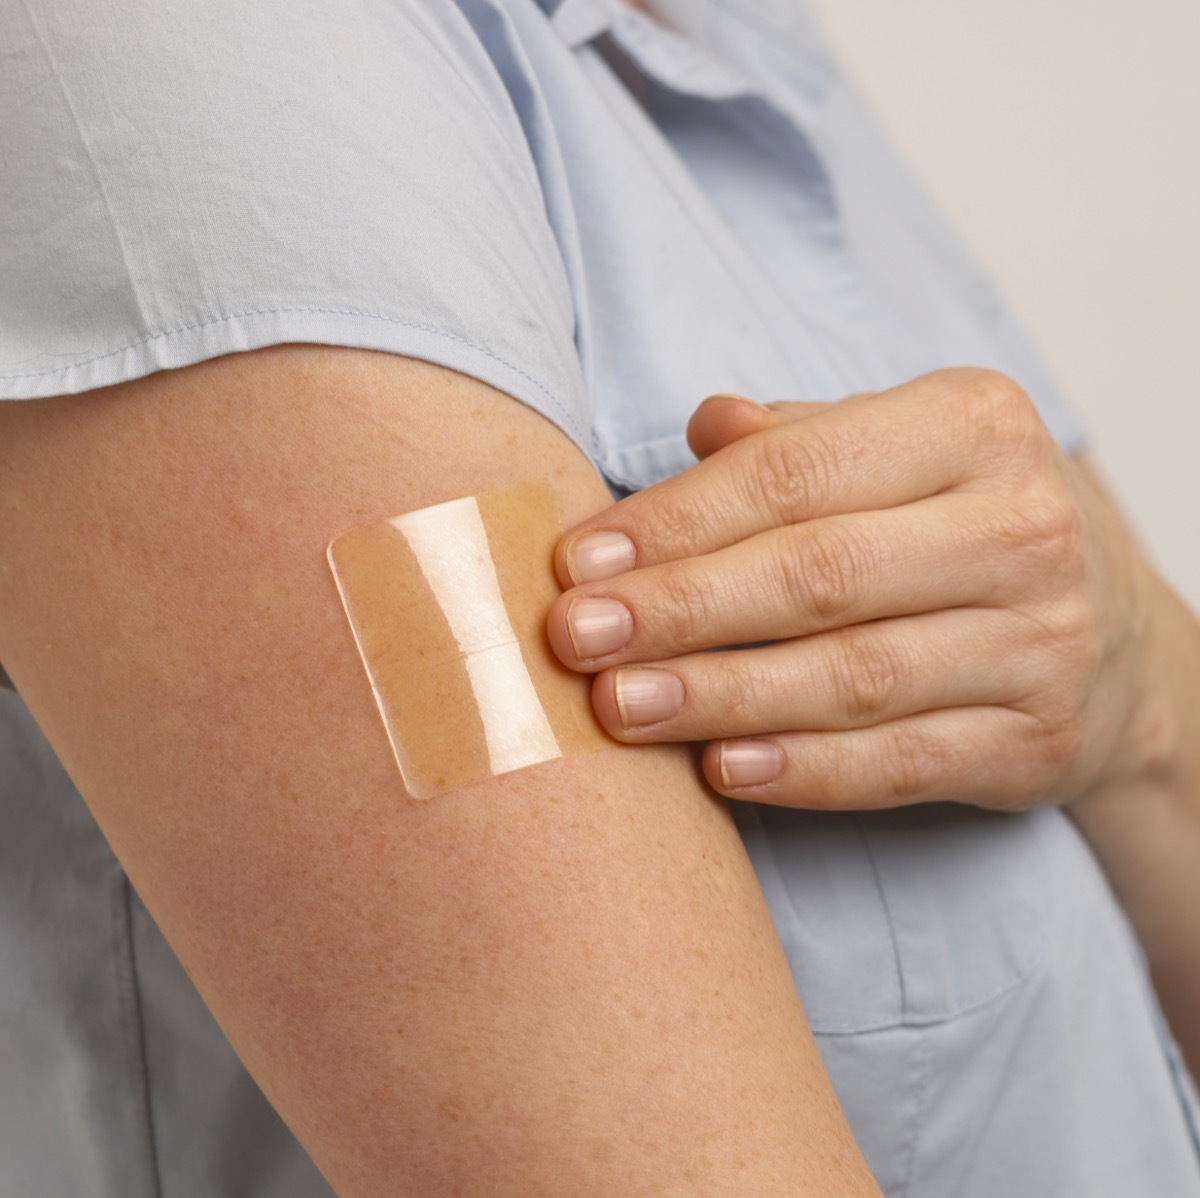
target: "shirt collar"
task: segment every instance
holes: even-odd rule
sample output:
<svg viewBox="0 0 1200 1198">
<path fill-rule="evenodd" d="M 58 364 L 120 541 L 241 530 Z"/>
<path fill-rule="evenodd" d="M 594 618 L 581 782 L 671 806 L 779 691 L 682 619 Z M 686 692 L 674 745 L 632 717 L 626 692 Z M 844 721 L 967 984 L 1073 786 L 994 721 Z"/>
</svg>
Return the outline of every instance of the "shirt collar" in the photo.
<svg viewBox="0 0 1200 1198">
<path fill-rule="evenodd" d="M 559 38 L 570 48 L 576 48 L 603 34 L 609 34 L 627 56 L 645 73 L 678 91 L 715 100 L 733 98 L 756 90 L 736 67 L 711 55 L 701 46 L 619 0 L 542 0 L 553 8 L 549 22 Z"/>
</svg>

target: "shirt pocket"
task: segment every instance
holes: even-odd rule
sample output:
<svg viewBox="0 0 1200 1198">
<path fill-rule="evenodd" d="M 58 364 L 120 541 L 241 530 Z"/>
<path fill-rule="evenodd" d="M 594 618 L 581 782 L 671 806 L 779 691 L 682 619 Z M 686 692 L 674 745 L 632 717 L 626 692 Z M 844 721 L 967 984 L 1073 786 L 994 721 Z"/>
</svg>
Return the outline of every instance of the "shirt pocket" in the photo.
<svg viewBox="0 0 1200 1198">
<path fill-rule="evenodd" d="M 1048 938 L 1048 875 L 1042 844 L 1042 824 L 1053 812 L 1006 815 L 946 804 L 874 813 L 834 814 L 745 806 L 734 812 L 773 916 L 811 1025 L 815 1033 L 837 1035 L 940 1022 L 980 1009 L 1016 988 L 1039 966 Z"/>
</svg>

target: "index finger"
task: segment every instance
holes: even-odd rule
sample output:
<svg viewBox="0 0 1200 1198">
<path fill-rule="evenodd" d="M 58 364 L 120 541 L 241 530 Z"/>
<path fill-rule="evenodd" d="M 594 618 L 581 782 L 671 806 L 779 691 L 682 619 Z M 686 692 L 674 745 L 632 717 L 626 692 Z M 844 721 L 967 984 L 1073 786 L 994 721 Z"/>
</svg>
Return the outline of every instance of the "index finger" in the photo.
<svg viewBox="0 0 1200 1198">
<path fill-rule="evenodd" d="M 995 421 L 979 419 L 981 403 L 994 404 L 997 393 L 1018 391 L 1015 385 L 990 371 L 959 369 L 936 372 L 884 392 L 868 395 L 743 437 L 680 474 L 626 498 L 569 531 L 556 546 L 555 566 L 564 587 L 608 578 L 632 569 L 712 552 L 763 531 L 826 516 L 896 507 L 948 490 L 979 472 L 981 448 L 994 432 Z"/>
</svg>

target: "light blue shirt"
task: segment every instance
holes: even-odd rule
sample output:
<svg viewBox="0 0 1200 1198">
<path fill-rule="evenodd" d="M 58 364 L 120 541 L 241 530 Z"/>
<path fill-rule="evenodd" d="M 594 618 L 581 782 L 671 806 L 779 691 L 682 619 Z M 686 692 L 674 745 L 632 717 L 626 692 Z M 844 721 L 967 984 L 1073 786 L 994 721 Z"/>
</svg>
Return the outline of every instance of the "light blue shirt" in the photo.
<svg viewBox="0 0 1200 1198">
<path fill-rule="evenodd" d="M 1077 449 L 1083 434 L 1003 304 L 893 157 L 795 0 L 655 0 L 659 23 L 612 0 L 362 0 L 344 3 L 33 0 L 0 10 L 0 397 L 16 400 L 83 391 L 236 351 L 290 341 L 355 346 L 426 358 L 482 379 L 546 415 L 588 454 L 618 494 L 672 475 L 691 463 L 681 430 L 699 399 L 721 389 L 761 398 L 835 398 L 955 363 L 996 366 L 1023 383 L 1063 446 Z M 739 822 L 835 1086 L 859 1141 L 889 1198 L 1200 1195 L 1196 1107 L 1123 916 L 1074 826 L 1055 810 L 1013 817 L 938 806 L 872 815 L 823 815 L 741 806 Z M 0 693 L 0 1198 L 52 1195 L 307 1198 L 328 1189 L 242 1070 L 122 875 L 81 801 L 16 695 Z"/>
</svg>

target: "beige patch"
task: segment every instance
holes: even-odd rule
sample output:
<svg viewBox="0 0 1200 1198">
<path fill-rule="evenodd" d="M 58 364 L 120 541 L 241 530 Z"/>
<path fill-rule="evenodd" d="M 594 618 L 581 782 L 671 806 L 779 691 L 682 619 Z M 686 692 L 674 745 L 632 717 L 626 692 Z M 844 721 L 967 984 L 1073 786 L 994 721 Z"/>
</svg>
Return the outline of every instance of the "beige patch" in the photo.
<svg viewBox="0 0 1200 1198">
<path fill-rule="evenodd" d="M 405 786 L 414 798 L 424 799 L 497 775 L 562 757 L 612 746 L 591 713 L 587 681 L 565 669 L 551 653 L 544 630 L 545 616 L 559 592 L 551 557 L 562 527 L 554 495 L 545 487 L 526 485 L 452 501 L 349 531 L 329 544 L 328 559 Z"/>
</svg>

